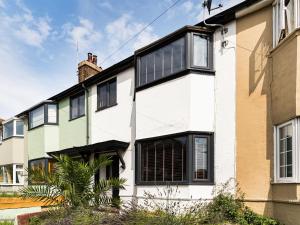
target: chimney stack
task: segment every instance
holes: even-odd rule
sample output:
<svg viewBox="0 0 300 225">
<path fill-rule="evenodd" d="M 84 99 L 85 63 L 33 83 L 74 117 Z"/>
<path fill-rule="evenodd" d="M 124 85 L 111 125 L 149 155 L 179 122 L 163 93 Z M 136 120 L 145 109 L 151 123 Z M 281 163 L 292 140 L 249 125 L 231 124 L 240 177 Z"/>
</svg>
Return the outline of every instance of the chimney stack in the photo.
<svg viewBox="0 0 300 225">
<path fill-rule="evenodd" d="M 79 83 L 96 74 L 102 71 L 102 68 L 97 66 L 97 56 L 92 54 L 93 53 L 88 53 L 88 57 L 87 60 L 85 60 L 79 63 L 78 66 L 78 81 Z"/>
</svg>

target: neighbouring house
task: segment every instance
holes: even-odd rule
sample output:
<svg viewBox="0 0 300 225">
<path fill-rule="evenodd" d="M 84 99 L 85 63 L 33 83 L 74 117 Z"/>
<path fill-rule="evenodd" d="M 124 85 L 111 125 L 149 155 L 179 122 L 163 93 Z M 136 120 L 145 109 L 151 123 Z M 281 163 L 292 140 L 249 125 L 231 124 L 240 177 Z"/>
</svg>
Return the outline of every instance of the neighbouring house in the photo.
<svg viewBox="0 0 300 225">
<path fill-rule="evenodd" d="M 24 160 L 24 127 L 23 120 L 14 117 L 7 120 L 1 120 L 0 132 L 1 136 L 0 141 L 0 191 L 16 191 L 23 186 L 24 182 L 23 174 Z"/>
<path fill-rule="evenodd" d="M 210 200 L 213 196 L 212 192 L 215 187 L 232 179 L 237 182 L 244 193 L 246 203 L 257 212 L 274 217 L 288 225 L 300 224 L 298 217 L 299 209 L 300 158 L 298 140 L 300 125 L 299 119 L 300 111 L 297 101 L 299 97 L 299 85 L 298 38 L 300 23 L 300 16 L 299 12 L 300 0 L 247 0 L 193 26 L 186 26 L 138 50 L 131 56 L 104 70 L 97 66 L 97 57 L 88 53 L 88 59 L 78 64 L 78 84 L 40 103 L 17 115 L 25 123 L 24 148 L 24 157 L 25 167 L 34 168 L 41 168 L 50 173 L 53 166 L 53 155 L 66 154 L 87 162 L 104 154 L 112 156 L 113 161 L 112 165 L 99 171 L 95 178 L 95 183 L 101 178 L 122 177 L 127 179 L 126 190 L 114 190 L 112 195 L 119 196 L 124 200 L 143 199 L 145 190 L 156 193 L 167 185 L 178 186 L 177 199 L 186 201 L 199 199 Z"/>
</svg>

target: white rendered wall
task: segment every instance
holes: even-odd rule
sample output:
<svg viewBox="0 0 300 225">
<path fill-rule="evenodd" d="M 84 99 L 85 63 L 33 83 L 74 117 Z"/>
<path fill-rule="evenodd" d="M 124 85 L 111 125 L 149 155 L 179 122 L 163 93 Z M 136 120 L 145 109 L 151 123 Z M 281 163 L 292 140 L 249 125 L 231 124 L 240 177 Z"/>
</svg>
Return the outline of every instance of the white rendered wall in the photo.
<svg viewBox="0 0 300 225">
<path fill-rule="evenodd" d="M 137 92 L 136 98 L 137 124 L 137 139 L 157 136 L 187 131 L 210 131 L 214 132 L 215 138 L 214 160 L 215 166 L 215 184 L 219 185 L 235 178 L 235 116 L 236 62 L 235 48 L 236 44 L 236 24 L 233 22 L 226 25 L 228 32 L 225 36 L 225 40 L 228 40 L 228 44 L 225 49 L 221 49 L 221 39 L 220 30 L 216 31 L 214 37 L 214 60 L 215 76 L 196 74 L 191 74 L 150 88 L 143 91 Z M 180 185 L 175 199 L 191 200 L 194 199 L 211 199 L 215 185 Z M 145 192 L 158 193 L 158 187 L 160 192 L 167 186 L 136 186 L 136 196 L 142 199 Z"/>
<path fill-rule="evenodd" d="M 116 140 L 130 143 L 128 149 L 123 153 L 123 157 L 126 164 L 126 168 L 125 170 L 121 168 L 121 163 L 119 169 L 120 173 L 120 177 L 126 179 L 126 189 L 120 191 L 120 196 L 132 196 L 134 191 L 134 156 L 135 126 L 135 105 L 133 101 L 134 95 L 134 69 L 133 67 L 123 71 L 117 75 L 117 105 L 97 112 L 97 84 L 91 87 L 89 101 L 91 105 L 90 108 L 90 136 L 91 144 L 111 140 Z M 100 172 L 100 178 L 106 178 L 105 167 Z"/>
</svg>

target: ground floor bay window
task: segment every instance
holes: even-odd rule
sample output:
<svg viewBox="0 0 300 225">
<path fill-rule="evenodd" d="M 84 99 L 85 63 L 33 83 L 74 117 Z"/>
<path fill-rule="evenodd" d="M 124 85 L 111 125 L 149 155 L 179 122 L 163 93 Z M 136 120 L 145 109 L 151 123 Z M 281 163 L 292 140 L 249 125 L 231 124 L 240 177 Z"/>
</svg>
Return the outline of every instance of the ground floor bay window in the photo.
<svg viewBox="0 0 300 225">
<path fill-rule="evenodd" d="M 4 165 L 0 166 L 0 185 L 23 185 L 23 180 L 24 182 L 23 175 L 23 165 L 15 164 L 7 164 L 9 165 Z"/>
<path fill-rule="evenodd" d="M 170 135 L 162 137 L 147 139 L 137 141 L 136 146 L 136 184 L 152 184 L 156 185 L 163 184 L 179 184 L 202 183 L 213 183 L 214 176 L 213 171 L 213 165 L 214 161 L 213 152 L 213 134 L 193 133 L 188 133 Z"/>
<path fill-rule="evenodd" d="M 274 132 L 275 133 L 274 138 L 275 147 L 274 149 L 275 153 L 274 161 L 274 165 L 275 171 L 274 169 L 275 176 L 274 178 L 275 182 L 291 183 L 300 182 L 300 173 L 298 169 L 300 165 L 300 152 L 299 154 L 300 148 L 299 143 L 300 127 L 300 118 L 296 118 L 285 123 L 279 125 L 275 127 Z"/>
</svg>

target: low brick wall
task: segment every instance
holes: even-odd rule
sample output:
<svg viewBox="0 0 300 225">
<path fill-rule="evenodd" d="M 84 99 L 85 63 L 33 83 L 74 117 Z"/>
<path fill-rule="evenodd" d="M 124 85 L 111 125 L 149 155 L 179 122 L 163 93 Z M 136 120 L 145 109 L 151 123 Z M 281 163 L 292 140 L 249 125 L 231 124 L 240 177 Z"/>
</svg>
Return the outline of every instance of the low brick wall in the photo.
<svg viewBox="0 0 300 225">
<path fill-rule="evenodd" d="M 31 213 L 20 215 L 17 216 L 17 224 L 20 225 L 29 225 L 29 219 L 32 217 L 36 216 L 40 214 L 40 212 L 35 212 L 37 213 Z"/>
</svg>

